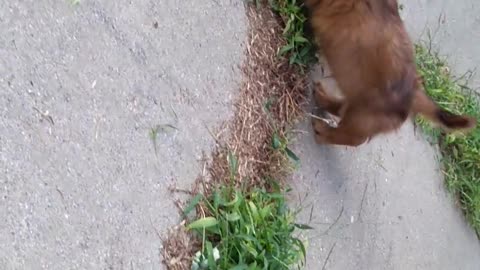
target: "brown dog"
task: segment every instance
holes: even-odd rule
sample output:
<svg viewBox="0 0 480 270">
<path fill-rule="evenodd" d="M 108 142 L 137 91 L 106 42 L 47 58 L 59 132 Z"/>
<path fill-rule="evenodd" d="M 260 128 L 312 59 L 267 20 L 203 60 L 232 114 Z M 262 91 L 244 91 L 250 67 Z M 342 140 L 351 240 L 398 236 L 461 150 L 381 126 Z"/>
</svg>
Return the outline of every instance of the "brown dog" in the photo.
<svg viewBox="0 0 480 270">
<path fill-rule="evenodd" d="M 343 94 L 343 99 L 334 98 L 327 95 L 320 84 L 316 84 L 315 97 L 318 106 L 341 118 L 339 125 L 335 128 L 318 119 L 313 119 L 313 127 L 317 143 L 357 146 L 379 134 L 390 132 L 399 128 L 409 116 L 420 114 L 447 130 L 467 130 L 476 126 L 476 121 L 471 117 L 455 115 L 442 109 L 425 94 L 421 81 L 418 77 L 414 60 L 414 48 L 400 17 L 396 0 L 306 0 L 305 3 L 310 13 L 310 21 L 314 37 L 319 41 L 322 51 Z"/>
</svg>

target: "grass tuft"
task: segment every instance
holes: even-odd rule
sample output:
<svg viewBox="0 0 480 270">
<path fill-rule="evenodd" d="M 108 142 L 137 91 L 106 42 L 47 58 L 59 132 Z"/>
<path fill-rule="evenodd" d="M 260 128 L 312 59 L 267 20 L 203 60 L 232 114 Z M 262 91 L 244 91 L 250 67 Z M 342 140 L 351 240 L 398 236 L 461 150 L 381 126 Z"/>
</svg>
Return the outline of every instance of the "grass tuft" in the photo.
<svg viewBox="0 0 480 270">
<path fill-rule="evenodd" d="M 285 194 L 278 186 L 276 190 L 268 191 L 262 188 L 256 188 L 249 191 L 228 186 L 224 186 L 214 191 L 211 195 L 199 202 L 204 208 L 202 212 L 210 214 L 191 223 L 186 227 L 196 232 L 202 240 L 202 249 L 196 254 L 192 269 L 198 270 L 203 269 L 289 269 L 293 266 L 301 266 L 306 255 L 306 250 L 302 241 L 294 235 L 297 229 L 309 228 L 302 225 L 295 224 L 295 212 L 289 209 L 286 203 Z"/>
<path fill-rule="evenodd" d="M 467 218 L 478 235 L 480 232 L 480 129 L 478 126 L 473 131 L 466 135 L 458 134 L 446 134 L 437 129 L 432 128 L 428 122 L 420 118 L 417 121 L 429 137 L 434 139 L 439 145 L 442 156 L 442 164 L 447 188 L 455 194 L 458 198 L 461 206 L 465 213 Z M 463 84 L 466 80 L 465 76 L 455 79 L 451 76 L 446 62 L 441 59 L 438 54 L 432 52 L 424 46 L 416 45 L 416 58 L 418 70 L 424 81 L 427 93 L 442 107 L 459 114 L 468 114 L 480 120 L 480 107 L 477 94 Z"/>
<path fill-rule="evenodd" d="M 303 1 L 299 0 L 270 0 L 269 3 L 272 9 L 281 17 L 283 24 L 283 35 L 286 40 L 286 44 L 279 50 L 279 55 L 284 56 L 288 56 L 290 64 L 295 64 L 303 68 L 307 67 L 317 61 L 315 54 L 315 46 L 307 36 L 305 29 L 307 18 L 305 14 L 306 13 L 303 7 Z"/>
</svg>

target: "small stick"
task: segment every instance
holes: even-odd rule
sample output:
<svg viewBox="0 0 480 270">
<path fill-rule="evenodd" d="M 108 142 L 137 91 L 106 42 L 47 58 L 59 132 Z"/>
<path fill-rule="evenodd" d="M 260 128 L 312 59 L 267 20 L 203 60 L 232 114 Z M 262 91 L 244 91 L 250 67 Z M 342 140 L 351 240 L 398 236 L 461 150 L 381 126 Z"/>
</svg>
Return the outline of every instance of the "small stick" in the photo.
<svg viewBox="0 0 480 270">
<path fill-rule="evenodd" d="M 332 119 L 328 119 L 320 117 L 310 113 L 306 113 L 308 114 L 306 115 L 316 119 L 323 121 L 328 124 L 328 125 L 333 127 L 337 127 L 338 125 L 336 121 Z"/>
</svg>

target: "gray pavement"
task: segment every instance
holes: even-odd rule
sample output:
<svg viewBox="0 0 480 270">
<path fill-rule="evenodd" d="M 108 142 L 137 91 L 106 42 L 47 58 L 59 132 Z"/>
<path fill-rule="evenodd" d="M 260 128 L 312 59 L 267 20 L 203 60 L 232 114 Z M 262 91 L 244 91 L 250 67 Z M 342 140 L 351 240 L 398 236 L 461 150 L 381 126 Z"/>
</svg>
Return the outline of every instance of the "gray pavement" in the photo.
<svg viewBox="0 0 480 270">
<path fill-rule="evenodd" d="M 316 229 L 305 233 L 309 241 L 307 269 L 332 269 L 379 270 L 383 269 L 472 270 L 480 269 L 480 242 L 465 220 L 458 207 L 454 205 L 454 199 L 445 191 L 436 149 L 429 144 L 420 132 L 415 133 L 412 122 L 407 123 L 396 133 L 376 138 L 369 143 L 356 149 L 334 146 L 318 146 L 314 143 L 308 121 L 298 126 L 309 133 L 298 136 L 295 148 L 302 162 L 301 169 L 294 175 L 292 185 L 295 191 L 296 203 L 304 207 L 301 218 L 302 223 L 309 223 Z M 425 36 L 425 29 L 431 28 L 437 32 L 434 45 L 443 54 L 447 55 L 457 75 L 478 66 L 480 36 L 477 30 L 479 21 L 478 11 L 480 6 L 472 1 L 405 1 L 404 17 L 412 37 L 417 40 Z M 322 81 L 334 88 L 333 82 L 314 72 L 313 79 Z M 446 20 L 437 28 L 437 19 L 443 11 Z M 477 88 L 480 84 L 477 75 L 470 84 Z"/>
<path fill-rule="evenodd" d="M 213 129 L 230 116 L 231 100 L 240 78 L 237 65 L 241 63 L 247 23 L 241 1 L 201 0 L 197 1 L 149 0 L 125 1 L 81 1 L 77 6 L 68 1 L 0 1 L 0 218 L 0 269 L 162 269 L 159 253 L 161 242 L 158 236 L 179 220 L 167 188 L 173 181 L 186 188 L 200 171 L 202 150 L 208 152 L 213 143 L 206 127 Z M 309 132 L 297 138 L 296 149 L 303 162 L 292 185 L 300 197 L 305 197 L 302 221 L 311 223 L 316 229 L 308 233 L 309 243 L 308 269 L 405 269 L 480 269 L 480 243 L 444 189 L 435 151 L 408 123 L 398 133 L 374 139 L 370 144 L 354 149 L 339 147 L 321 147 L 314 144 L 307 122 L 299 127 Z M 427 24 L 437 32 L 434 42 L 442 53 L 447 55 L 457 74 L 476 68 L 478 61 L 478 10 L 473 1 L 417 1 L 405 3 L 405 18 L 413 35 L 419 39 Z M 148 133 L 152 127 L 169 124 L 178 128 L 158 133 L 156 153 Z M 442 11 L 441 27 L 434 28 Z M 479 80 L 475 76 L 472 86 L 479 86 Z"/>
<path fill-rule="evenodd" d="M 214 142 L 206 128 L 213 129 L 230 117 L 232 97 L 241 77 L 238 67 L 242 60 L 247 23 L 243 5 L 240 1 L 108 0 L 81 0 L 76 6 L 73 1 L 44 0 L 0 1 L 0 269 L 162 269 L 160 253 L 161 242 L 158 236 L 179 220 L 167 187 L 175 181 L 181 187 L 189 187 L 200 171 L 202 150 L 208 153 Z M 178 130 L 168 128 L 157 135 L 157 157 L 149 133 L 152 127 L 166 124 L 174 125 Z"/>
</svg>

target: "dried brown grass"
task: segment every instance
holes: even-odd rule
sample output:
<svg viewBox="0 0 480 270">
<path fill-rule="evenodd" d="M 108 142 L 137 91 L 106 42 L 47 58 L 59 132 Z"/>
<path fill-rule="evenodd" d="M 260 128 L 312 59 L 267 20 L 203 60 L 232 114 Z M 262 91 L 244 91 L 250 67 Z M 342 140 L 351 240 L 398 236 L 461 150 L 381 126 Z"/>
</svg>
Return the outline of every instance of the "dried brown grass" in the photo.
<svg viewBox="0 0 480 270">
<path fill-rule="evenodd" d="M 301 73 L 296 67 L 289 65 L 288 59 L 278 57 L 278 52 L 285 43 L 282 34 L 283 28 L 280 18 L 275 15 L 268 6 L 258 7 L 246 5 L 249 27 L 246 48 L 246 56 L 242 68 L 243 78 L 239 94 L 236 100 L 234 118 L 225 126 L 228 132 L 223 136 L 214 136 L 218 144 L 207 167 L 210 181 L 206 181 L 204 176 L 198 178 L 193 188 L 194 192 L 202 192 L 208 194 L 213 186 L 224 184 L 231 184 L 230 173 L 227 159 L 228 153 L 232 152 L 238 161 L 238 173 L 235 179 L 235 184 L 245 187 L 265 186 L 264 178 L 274 179 L 281 182 L 288 172 L 288 166 L 285 155 L 272 148 L 271 143 L 272 137 L 275 131 L 280 137 L 285 137 L 289 127 L 303 115 L 302 106 L 305 101 L 306 76 Z M 168 232 L 168 236 L 164 243 L 163 255 L 165 264 L 169 270 L 183 270 L 190 269 L 192 256 L 198 249 L 198 240 L 187 233 L 183 224 Z M 200 205 L 197 213 L 204 213 Z"/>
<path fill-rule="evenodd" d="M 257 7 L 248 6 L 249 29 L 246 47 L 246 59 L 243 65 L 243 81 L 236 105 L 235 118 L 229 123 L 229 136 L 224 147 L 219 147 L 214 154 L 210 169 L 213 180 L 220 183 L 230 181 L 226 154 L 231 150 L 237 158 L 239 164 L 237 181 L 243 182 L 248 181 L 247 186 L 262 184 L 262 180 L 266 178 L 272 178 L 280 180 L 285 174 L 285 156 L 271 149 L 271 141 L 273 133 L 277 132 L 280 137 L 284 137 L 288 127 L 302 115 L 302 105 L 305 100 L 304 90 L 306 86 L 306 79 L 296 67 L 289 64 L 287 59 L 278 57 L 278 52 L 285 44 L 282 34 L 283 28 L 278 17 L 267 7 Z M 266 110 L 266 105 L 270 103 L 270 110 Z"/>
<path fill-rule="evenodd" d="M 190 269 L 192 261 L 192 256 L 198 249 L 199 245 L 199 241 L 190 235 L 187 231 L 185 227 L 185 220 L 180 224 L 170 229 L 167 233 L 167 237 L 163 241 L 163 251 L 162 249 L 163 262 L 169 270 L 185 270 Z"/>
</svg>

